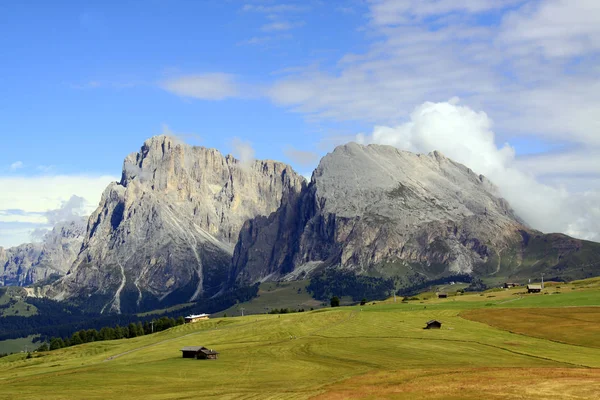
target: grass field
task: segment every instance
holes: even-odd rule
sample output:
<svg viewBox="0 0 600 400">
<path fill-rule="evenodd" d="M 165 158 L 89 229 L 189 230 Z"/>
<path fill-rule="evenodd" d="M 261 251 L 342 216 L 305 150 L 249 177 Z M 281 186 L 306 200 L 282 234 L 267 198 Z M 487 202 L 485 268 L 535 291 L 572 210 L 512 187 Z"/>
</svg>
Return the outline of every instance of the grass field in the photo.
<svg viewBox="0 0 600 400">
<path fill-rule="evenodd" d="M 113 398 L 178 399 L 211 397 L 225 399 L 387 398 L 394 399 L 493 399 L 538 398 L 596 399 L 600 397 L 600 350 L 589 337 L 563 344 L 550 332 L 531 331 L 523 323 L 520 333 L 511 333 L 497 323 L 495 313 L 513 314 L 518 322 L 530 309 L 538 309 L 543 317 L 564 319 L 585 314 L 591 306 L 600 306 L 600 289 L 596 283 L 578 285 L 562 285 L 560 295 L 524 295 L 520 289 L 458 296 L 454 298 L 396 303 L 391 300 L 374 305 L 322 309 L 309 312 L 280 315 L 255 315 L 231 318 L 216 318 L 133 339 L 92 343 L 35 355 L 31 360 L 17 354 L 0 359 L 0 399 L 100 399 Z M 178 349 L 187 345 L 203 345 L 221 352 L 217 361 L 183 360 Z M 444 323 L 441 330 L 423 330 L 428 319 L 438 319 Z M 476 321 L 473 316 L 467 314 L 481 312 Z"/>
<path fill-rule="evenodd" d="M 461 314 L 462 317 L 475 321 L 483 322 L 495 327 L 516 333 L 553 340 L 566 343 L 584 346 L 600 348 L 600 307 L 566 307 L 564 308 L 534 308 L 512 309 L 482 310 L 483 309 L 470 310 Z"/>
</svg>

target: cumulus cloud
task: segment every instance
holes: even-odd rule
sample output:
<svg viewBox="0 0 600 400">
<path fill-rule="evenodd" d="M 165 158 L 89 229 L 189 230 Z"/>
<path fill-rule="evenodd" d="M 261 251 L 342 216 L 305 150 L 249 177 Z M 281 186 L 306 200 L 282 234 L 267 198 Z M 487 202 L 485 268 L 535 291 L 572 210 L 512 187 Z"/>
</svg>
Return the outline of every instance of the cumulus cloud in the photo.
<svg viewBox="0 0 600 400">
<path fill-rule="evenodd" d="M 67 201 L 63 201 L 60 207 L 56 209 L 46 211 L 45 215 L 49 224 L 54 225 L 63 222 L 78 220 L 85 215 L 85 211 L 87 207 L 87 202 L 85 198 L 73 194 Z"/>
<path fill-rule="evenodd" d="M 564 0 L 544 0 L 535 2 L 472 0 L 460 2 L 448 0 L 374 0 L 367 2 L 369 20 L 364 30 L 366 39 L 377 37 L 365 52 L 344 54 L 336 63 L 315 68 L 308 66 L 302 70 L 288 73 L 272 85 L 268 94 L 274 103 L 307 115 L 311 118 L 341 121 L 367 121 L 377 124 L 396 124 L 408 116 L 414 106 L 425 101 L 442 101 L 459 94 L 465 103 L 479 109 L 485 109 L 496 121 L 498 134 L 505 136 L 528 134 L 554 139 L 600 144 L 600 119 L 596 116 L 600 105 L 600 88 L 598 58 L 600 51 L 600 1 L 586 0 L 575 3 Z M 491 16 L 500 21 L 492 24 L 482 16 Z"/>
<path fill-rule="evenodd" d="M 87 206 L 87 201 L 82 197 L 74 195 L 71 198 L 63 202 L 59 208 L 46 211 L 42 213 L 28 213 L 20 212 L 22 216 L 33 215 L 41 217 L 46 220 L 44 222 L 38 221 L 34 229 L 29 231 L 30 240 L 34 242 L 42 241 L 51 230 L 55 226 L 62 223 L 76 221 L 80 221 L 85 217 L 85 213 Z M 23 223 L 23 219 L 19 219 L 19 223 Z"/>
<path fill-rule="evenodd" d="M 250 166 L 254 162 L 255 158 L 255 151 L 252 145 L 249 141 L 245 141 L 237 137 L 236 137 L 231 141 L 231 145 L 233 149 L 233 155 L 240 161 L 243 166 Z"/>
<path fill-rule="evenodd" d="M 19 169 L 23 168 L 24 165 L 22 161 L 18 161 L 13 163 L 9 166 L 9 170 L 14 172 L 15 171 Z"/>
<path fill-rule="evenodd" d="M 570 193 L 563 187 L 556 187 L 544 184 L 535 179 L 534 175 L 520 169 L 516 161 L 514 149 L 508 144 L 498 147 L 495 143 L 495 135 L 492 129 L 492 120 L 483 112 L 477 112 L 470 108 L 459 104 L 456 98 L 449 102 L 426 102 L 414 109 L 408 122 L 395 126 L 376 126 L 370 135 L 359 134 L 356 139 L 359 143 L 374 143 L 391 145 L 410 151 L 424 153 L 439 150 L 450 158 L 465 165 L 486 176 L 498 186 L 501 195 L 509 201 L 517 213 L 533 227 L 546 232 L 562 232 L 585 239 L 596 240 L 600 239 L 600 193 L 588 191 L 577 193 Z"/>
<path fill-rule="evenodd" d="M 160 85 L 163 89 L 180 96 L 200 99 L 205 100 L 223 100 L 227 98 L 234 97 L 239 95 L 239 90 L 233 75 L 224 73 L 209 73 L 205 74 L 183 76 L 166 80 Z"/>
<path fill-rule="evenodd" d="M 35 228 L 29 233 L 32 242 L 39 242 L 44 240 L 46 236 L 51 230 L 48 228 Z"/>
<path fill-rule="evenodd" d="M 45 175 L 25 177 L 0 176 L 0 187 L 11 190 L 0 190 L 0 246 L 6 247 L 20 244 L 31 240 L 30 234 L 37 229 L 51 229 L 54 223 L 73 219 L 80 215 L 89 215 L 98 205 L 103 191 L 110 182 L 119 179 L 106 175 L 79 175 L 75 176 L 63 175 L 49 176 Z"/>
</svg>

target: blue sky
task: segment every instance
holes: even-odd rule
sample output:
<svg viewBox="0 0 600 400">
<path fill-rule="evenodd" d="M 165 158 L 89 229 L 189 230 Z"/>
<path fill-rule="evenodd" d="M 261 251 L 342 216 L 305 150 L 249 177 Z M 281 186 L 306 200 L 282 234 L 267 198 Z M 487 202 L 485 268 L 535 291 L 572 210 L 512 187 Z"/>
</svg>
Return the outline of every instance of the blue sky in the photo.
<svg viewBox="0 0 600 400">
<path fill-rule="evenodd" d="M 543 215 L 530 215 L 535 227 L 599 240 L 600 144 L 600 9 L 597 1 L 535 0 L 472 0 L 464 3 L 446 0 L 250 1 L 33 1 L 0 3 L 0 115 L 3 151 L 0 157 L 0 247 L 27 241 L 32 229 L 50 226 L 43 213 L 62 207 L 73 194 L 87 199 L 84 215 L 94 208 L 106 183 L 119 177 L 124 156 L 139 149 L 145 138 L 168 131 L 191 143 L 236 153 L 235 138 L 250 143 L 257 157 L 287 161 L 298 171 L 309 176 L 321 156 L 341 143 L 360 138 L 366 142 L 391 144 L 413 151 L 442 150 L 475 169 L 494 175 L 502 193 L 527 215 L 532 207 L 519 203 L 519 189 L 502 183 L 515 181 L 512 170 L 540 185 L 534 197 L 549 198 L 546 212 L 576 208 L 584 211 L 564 213 L 555 224 L 547 224 Z M 449 125 L 462 127 L 435 140 L 424 128 L 434 126 L 442 132 Z M 474 147 L 492 137 L 493 146 Z M 485 152 L 480 160 L 468 156 L 474 152 Z M 487 159 L 498 160 L 495 170 L 488 166 Z M 423 119 L 420 112 L 439 119 Z"/>
<path fill-rule="evenodd" d="M 137 149 L 145 138 L 161 132 L 164 123 L 177 132 L 195 133 L 203 139 L 199 143 L 226 151 L 233 136 L 251 139 L 259 158 L 284 158 L 282 151 L 288 144 L 302 149 L 306 142 L 304 135 L 315 136 L 320 126 L 305 123 L 302 115 L 287 112 L 263 97 L 253 98 L 251 87 L 247 98 L 232 98 L 215 101 L 190 101 L 161 89 L 160 82 L 172 77 L 219 72 L 243 79 L 244 85 L 266 85 L 282 70 L 322 60 L 334 61 L 364 39 L 355 29 L 364 19 L 358 15 L 336 11 L 335 7 L 317 6 L 297 6 L 292 16 L 276 14 L 275 20 L 268 11 L 250 9 L 244 12 L 245 3 L 214 1 L 87 2 L 63 1 L 50 5 L 46 2 L 27 2 L 2 9 L 1 29 L 3 56 L 1 91 L 9 95 L 0 98 L 0 113 L 5 129 L 10 131 L 6 145 L 14 150 L 13 159 L 22 161 L 25 166 L 50 165 L 65 173 L 88 171 L 117 174 L 124 155 Z M 298 27 L 271 31 L 269 25 L 284 21 Z M 245 43 L 254 39 L 258 44 Z"/>
</svg>

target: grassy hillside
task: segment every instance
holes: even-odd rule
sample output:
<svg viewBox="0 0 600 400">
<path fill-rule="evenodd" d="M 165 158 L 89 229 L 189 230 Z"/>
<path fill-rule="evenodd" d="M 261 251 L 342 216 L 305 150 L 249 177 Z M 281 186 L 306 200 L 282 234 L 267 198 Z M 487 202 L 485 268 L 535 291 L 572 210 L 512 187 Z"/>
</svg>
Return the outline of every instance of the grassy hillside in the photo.
<svg viewBox="0 0 600 400">
<path fill-rule="evenodd" d="M 308 281 L 303 280 L 291 282 L 270 282 L 262 283 L 259 288 L 258 296 L 250 301 L 238 304 L 215 314 L 214 316 L 221 316 L 225 315 L 232 316 L 237 316 L 241 315 L 241 308 L 244 308 L 244 314 L 260 314 L 267 313 L 274 309 L 288 308 L 294 310 L 303 309 L 307 310 L 320 308 L 324 306 L 320 301 L 313 299 L 306 289 Z"/>
<path fill-rule="evenodd" d="M 0 290 L 0 317 L 9 316 L 29 316 L 34 315 L 38 312 L 35 306 L 27 303 L 27 294 L 24 288 L 18 287 L 2 287 Z"/>
<path fill-rule="evenodd" d="M 30 336 L 22 338 L 5 340 L 0 341 L 0 354 L 6 354 L 15 353 L 29 351 L 33 351 L 42 344 L 40 343 L 33 343 L 34 335 L 30 335 Z"/>
<path fill-rule="evenodd" d="M 567 281 L 588 278 L 600 275 L 600 243 L 575 239 L 562 234 L 537 234 L 522 232 L 522 241 L 516 242 L 511 247 L 494 251 L 485 265 L 479 267 L 476 272 L 487 281 L 493 283 L 499 283 L 507 280 L 525 282 L 530 278 L 538 278 L 541 273 L 545 273 L 547 278 L 557 278 Z"/>
<path fill-rule="evenodd" d="M 403 303 L 390 300 L 373 305 L 322 309 L 303 313 L 222 318 L 177 327 L 157 334 L 123 340 L 92 343 L 35 355 L 31 360 L 20 353 L 0 359 L 0 377 L 3 398 L 34 399 L 42 397 L 49 399 L 75 398 L 100 399 L 125 397 L 155 399 L 196 398 L 250 399 L 281 398 L 291 399 L 320 398 L 403 398 L 508 399 L 532 396 L 541 399 L 551 399 L 567 395 L 573 398 L 596 398 L 600 390 L 600 349 L 586 342 L 570 344 L 558 342 L 543 334 L 533 337 L 526 331 L 516 334 L 490 326 L 494 318 L 473 321 L 460 316 L 467 310 L 487 310 L 511 312 L 520 320 L 519 313 L 539 306 L 547 309 L 568 306 L 578 306 L 559 309 L 560 319 L 580 314 L 579 306 L 600 306 L 600 289 L 598 281 L 549 287 L 546 294 L 526 295 L 520 289 L 463 295 L 446 299 L 416 300 Z M 182 359 L 178 349 L 188 345 L 203 345 L 221 352 L 217 361 Z M 438 318 L 444 324 L 440 330 L 424 330 L 425 321 Z"/>
</svg>

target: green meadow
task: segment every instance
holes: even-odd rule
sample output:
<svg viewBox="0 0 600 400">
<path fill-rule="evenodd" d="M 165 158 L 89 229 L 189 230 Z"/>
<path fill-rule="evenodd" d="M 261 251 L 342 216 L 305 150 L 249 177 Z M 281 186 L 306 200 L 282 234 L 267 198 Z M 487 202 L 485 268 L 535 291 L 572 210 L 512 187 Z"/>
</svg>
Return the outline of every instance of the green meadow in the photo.
<svg viewBox="0 0 600 400">
<path fill-rule="evenodd" d="M 525 294 L 523 288 L 452 296 L 447 299 L 371 302 L 367 305 L 320 309 L 308 312 L 278 315 L 262 314 L 231 318 L 221 318 L 180 326 L 155 334 L 129 339 L 91 343 L 45 353 L 34 353 L 31 359 L 19 353 L 0 359 L 0 399 L 107 399 L 111 398 L 178 399 L 206 398 L 235 399 L 348 399 L 415 399 L 475 399 L 554 398 L 591 399 L 600 398 L 600 314 L 592 307 L 600 305 L 600 281 L 589 282 L 548 286 L 545 294 Z M 220 351 L 219 360 L 181 359 L 180 347 L 201 345 Z M 570 323 L 557 324 L 555 329 L 540 330 L 528 315 L 537 311 L 539 325 L 572 318 Z M 442 321 L 442 330 L 424 330 L 425 323 L 432 318 Z M 586 334 L 578 336 L 568 334 L 583 328 Z"/>
<path fill-rule="evenodd" d="M 2 287 L 0 290 L 0 317 L 7 316 L 29 316 L 37 314 L 37 309 L 35 306 L 31 305 L 26 302 L 27 295 L 25 289 L 18 287 Z"/>
<path fill-rule="evenodd" d="M 0 354 L 24 352 L 27 351 L 32 351 L 38 347 L 41 343 L 34 343 L 33 340 L 36 337 L 33 335 L 29 335 L 31 336 L 15 339 L 11 339 L 0 341 Z"/>
</svg>

